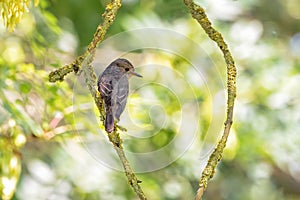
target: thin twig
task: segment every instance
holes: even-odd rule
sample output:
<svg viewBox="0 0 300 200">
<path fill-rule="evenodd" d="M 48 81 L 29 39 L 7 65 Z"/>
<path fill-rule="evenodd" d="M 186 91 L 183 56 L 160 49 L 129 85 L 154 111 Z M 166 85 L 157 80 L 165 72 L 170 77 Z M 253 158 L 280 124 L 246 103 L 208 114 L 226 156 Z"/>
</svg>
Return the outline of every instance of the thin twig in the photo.
<svg viewBox="0 0 300 200">
<path fill-rule="evenodd" d="M 122 162 L 125 172 L 126 175 L 128 179 L 129 183 L 138 196 L 140 200 L 145 200 L 147 199 L 140 186 L 139 183 L 143 182 L 139 180 L 138 180 L 131 167 L 125 155 L 122 145 L 122 141 L 119 134 L 116 129 L 113 132 L 108 135 L 109 136 L 109 140 L 113 143 L 115 149 L 119 157 Z"/>
<path fill-rule="evenodd" d="M 102 15 L 103 19 L 103 23 L 98 26 L 93 38 L 87 49 L 85 53 L 70 64 L 62 67 L 54 71 L 49 74 L 49 81 L 51 82 L 62 81 L 67 74 L 73 71 L 76 73 L 79 71 L 82 71 L 85 78 L 85 81 L 92 96 L 96 104 L 100 114 L 100 121 L 104 122 L 105 116 L 105 111 L 103 101 L 99 92 L 98 92 L 96 87 L 97 79 L 94 69 L 91 65 L 92 60 L 93 61 L 97 45 L 103 40 L 107 30 L 111 25 L 115 19 L 117 12 L 121 5 L 121 0 L 112 0 L 106 7 L 104 14 Z M 122 145 L 122 140 L 120 137 L 119 130 L 121 130 L 119 126 L 115 124 L 115 128 L 113 132 L 108 134 L 109 139 L 117 153 L 121 161 L 130 185 L 141 200 L 147 199 L 139 184 L 141 181 L 138 180 L 130 165 L 128 160 L 125 155 Z"/>
<path fill-rule="evenodd" d="M 95 33 L 93 38 L 88 47 L 86 52 L 73 61 L 70 65 L 66 65 L 54 71 L 49 74 L 49 82 L 63 81 L 65 76 L 69 73 L 73 71 L 75 74 L 81 70 L 81 67 L 83 67 L 88 65 L 93 61 L 96 48 L 101 41 L 103 40 L 106 33 L 108 29 L 112 24 L 115 19 L 118 10 L 121 6 L 121 0 L 111 0 L 111 4 L 110 2 L 106 7 L 105 11 L 102 16 L 103 18 L 103 23 L 99 25 L 98 26 Z M 85 62 L 85 64 L 82 63 Z"/>
<path fill-rule="evenodd" d="M 194 0 L 184 0 L 184 2 L 189 9 L 191 14 L 194 19 L 196 19 L 201 26 L 210 38 L 217 43 L 223 54 L 227 67 L 227 90 L 228 94 L 227 99 L 227 112 L 224 131 L 222 137 L 219 141 L 213 152 L 210 156 L 209 160 L 205 168 L 202 173 L 199 183 L 199 188 L 196 195 L 195 200 L 201 200 L 203 193 L 207 186 L 208 181 L 212 178 L 215 172 L 218 162 L 221 160 L 223 151 L 226 145 L 227 139 L 228 138 L 233 119 L 233 114 L 234 102 L 236 95 L 236 68 L 232 57 L 227 45 L 224 40 L 221 34 L 211 26 L 211 23 L 207 17 L 205 12 L 203 8 L 192 1 Z"/>
</svg>

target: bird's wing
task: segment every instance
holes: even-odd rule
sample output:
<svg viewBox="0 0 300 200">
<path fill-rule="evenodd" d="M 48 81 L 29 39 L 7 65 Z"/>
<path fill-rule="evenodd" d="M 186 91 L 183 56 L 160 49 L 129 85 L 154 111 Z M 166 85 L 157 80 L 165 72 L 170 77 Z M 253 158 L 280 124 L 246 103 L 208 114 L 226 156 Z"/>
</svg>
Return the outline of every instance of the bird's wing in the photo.
<svg viewBox="0 0 300 200">
<path fill-rule="evenodd" d="M 102 75 L 99 79 L 98 82 L 98 91 L 99 91 L 101 95 L 104 100 L 106 106 L 112 106 L 112 98 L 113 86 L 113 81 L 111 77 L 109 76 Z"/>
<path fill-rule="evenodd" d="M 129 84 L 128 79 L 126 76 L 122 76 L 119 80 L 116 86 L 117 91 L 116 92 L 116 105 L 114 114 L 115 118 L 119 121 L 120 116 L 124 110 L 126 105 L 128 95 L 129 91 Z"/>
</svg>

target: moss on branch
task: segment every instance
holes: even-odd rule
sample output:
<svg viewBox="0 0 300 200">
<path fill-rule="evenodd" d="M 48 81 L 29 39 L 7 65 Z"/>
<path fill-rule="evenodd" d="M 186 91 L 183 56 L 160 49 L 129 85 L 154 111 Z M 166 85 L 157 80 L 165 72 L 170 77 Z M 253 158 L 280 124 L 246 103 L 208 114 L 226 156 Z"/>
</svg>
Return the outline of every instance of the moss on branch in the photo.
<svg viewBox="0 0 300 200">
<path fill-rule="evenodd" d="M 233 113 L 234 103 L 236 95 L 236 76 L 237 74 L 235 64 L 227 45 L 224 40 L 221 34 L 217 30 L 212 27 L 211 23 L 207 17 L 204 9 L 200 6 L 196 4 L 191 0 L 184 0 L 184 2 L 188 8 L 193 18 L 196 19 L 201 26 L 209 37 L 212 40 L 216 42 L 223 54 L 227 67 L 227 112 L 224 131 L 222 137 L 219 141 L 213 152 L 210 156 L 207 164 L 202 173 L 199 183 L 199 188 L 197 192 L 196 199 L 201 199 L 204 191 L 207 186 L 208 181 L 214 176 L 215 170 L 219 161 L 221 160 L 223 151 L 226 145 L 227 139 L 229 134 L 233 119 Z"/>
</svg>

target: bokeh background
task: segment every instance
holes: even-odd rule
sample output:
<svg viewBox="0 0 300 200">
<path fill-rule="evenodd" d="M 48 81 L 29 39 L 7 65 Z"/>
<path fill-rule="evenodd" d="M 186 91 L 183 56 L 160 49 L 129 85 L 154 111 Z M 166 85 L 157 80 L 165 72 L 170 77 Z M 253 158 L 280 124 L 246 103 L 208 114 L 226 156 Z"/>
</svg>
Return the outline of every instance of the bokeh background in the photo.
<svg viewBox="0 0 300 200">
<path fill-rule="evenodd" d="M 13 32 L 7 32 L 1 20 L 0 31 L 0 162 L 2 199 L 60 200 L 137 199 L 121 170 L 121 166 L 98 121 L 98 114 L 81 76 L 69 75 L 65 81 L 53 84 L 48 82 L 49 72 L 70 62 L 84 51 L 100 21 L 105 5 L 110 1 L 102 0 L 81 1 L 77 0 L 40 0 L 38 6 L 31 5 Z M 131 80 L 131 90 L 126 111 L 122 115 L 120 123 L 129 130 L 122 135 L 127 155 L 142 182 L 142 187 L 149 199 L 193 199 L 201 172 L 222 131 L 225 111 L 226 67 L 220 51 L 191 16 L 182 1 L 166 0 L 149 1 L 145 0 L 125 0 L 114 23 L 107 33 L 105 42 L 99 46 L 93 65 L 98 75 L 115 57 L 127 57 L 145 78 Z M 231 50 L 238 69 L 238 92 L 234 117 L 234 122 L 224 156 L 204 195 L 204 199 L 221 200 L 259 199 L 278 200 L 300 200 L 300 134 L 300 2 L 296 0 L 246 0 L 242 1 L 220 0 L 195 1 L 203 6 L 216 29 L 222 33 Z"/>
</svg>

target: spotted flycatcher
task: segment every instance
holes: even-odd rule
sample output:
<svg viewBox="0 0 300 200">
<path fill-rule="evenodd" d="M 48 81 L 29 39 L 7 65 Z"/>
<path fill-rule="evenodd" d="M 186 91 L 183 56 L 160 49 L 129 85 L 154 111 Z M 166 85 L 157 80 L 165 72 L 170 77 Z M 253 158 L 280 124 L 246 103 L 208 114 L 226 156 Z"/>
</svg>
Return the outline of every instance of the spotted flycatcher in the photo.
<svg viewBox="0 0 300 200">
<path fill-rule="evenodd" d="M 129 91 L 129 83 L 128 79 L 132 76 L 143 77 L 136 73 L 132 64 L 128 60 L 120 58 L 112 62 L 104 71 L 98 78 L 98 89 L 104 101 L 105 105 L 106 116 L 105 121 L 105 130 L 109 133 L 113 132 L 114 126 L 114 120 L 119 121 L 120 116 L 124 110 L 126 104 Z"/>
</svg>

